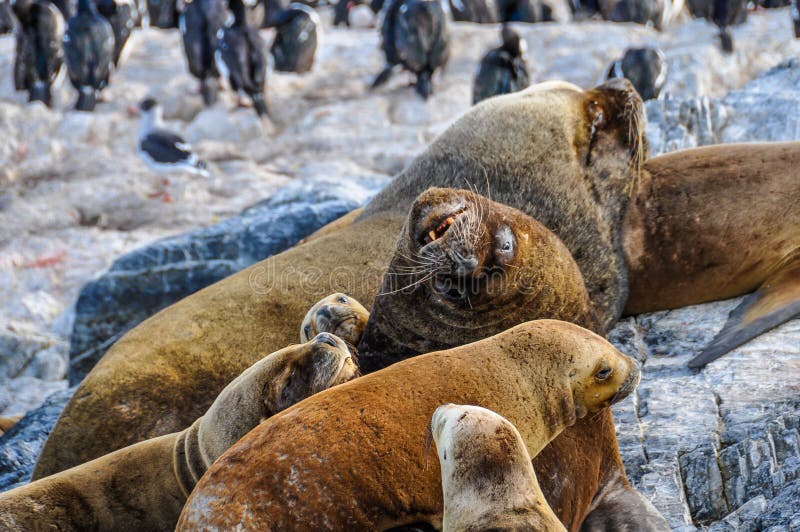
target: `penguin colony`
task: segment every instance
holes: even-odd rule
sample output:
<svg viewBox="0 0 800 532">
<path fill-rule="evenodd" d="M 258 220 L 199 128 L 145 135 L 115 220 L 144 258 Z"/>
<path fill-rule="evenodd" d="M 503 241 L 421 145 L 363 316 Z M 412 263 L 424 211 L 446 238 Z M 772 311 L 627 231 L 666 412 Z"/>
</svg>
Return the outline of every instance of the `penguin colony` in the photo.
<svg viewBox="0 0 800 532">
<path fill-rule="evenodd" d="M 253 108 L 260 118 L 269 114 L 266 90 L 268 71 L 305 73 L 312 69 L 317 49 L 321 46 L 322 26 L 315 1 L 287 4 L 289 0 L 0 0 L 0 33 L 15 33 L 16 47 L 13 75 L 15 89 L 27 92 L 29 100 L 52 105 L 52 88 L 65 74 L 77 93 L 74 109 L 92 112 L 119 68 L 124 67 L 129 38 L 136 27 L 179 28 L 188 72 L 197 79 L 202 98 L 207 107 L 216 104 L 219 89 L 227 86 L 236 94 L 239 106 Z M 352 26 L 377 25 L 386 65 L 370 84 L 373 89 L 385 84 L 396 70 L 403 69 L 413 76 L 415 91 L 425 100 L 435 91 L 434 74 L 445 69 L 450 53 L 450 20 L 478 23 L 502 23 L 498 47 L 488 51 L 478 64 L 472 90 L 473 103 L 526 88 L 530 83 L 526 54 L 527 44 L 508 22 L 524 23 L 559 20 L 559 5 L 568 11 L 571 18 L 601 17 L 610 20 L 633 21 L 661 28 L 669 22 L 671 3 L 662 0 L 428 0 L 340 0 L 333 8 L 333 24 Z M 656 48 L 634 48 L 610 63 L 605 78 L 626 77 L 645 100 L 659 97 L 669 74 L 665 54 Z M 730 53 L 735 49 L 730 28 L 747 20 L 747 0 L 687 0 L 687 8 L 694 16 L 706 18 L 718 27 L 721 50 Z M 146 152 L 140 140 L 139 153 L 150 167 L 174 167 L 203 175 L 205 169 L 194 166 L 191 149 L 179 158 L 176 153 L 186 147 L 185 142 L 160 136 L 166 144 Z M 143 124 L 156 125 L 157 111 L 154 100 L 143 102 L 138 111 L 152 110 L 154 120 L 143 119 Z M 759 0 L 758 8 L 788 6 L 789 0 Z M 796 36 L 800 36 L 800 11 L 792 0 L 792 14 Z M 266 44 L 259 30 L 272 27 L 274 35 L 271 45 Z"/>
</svg>

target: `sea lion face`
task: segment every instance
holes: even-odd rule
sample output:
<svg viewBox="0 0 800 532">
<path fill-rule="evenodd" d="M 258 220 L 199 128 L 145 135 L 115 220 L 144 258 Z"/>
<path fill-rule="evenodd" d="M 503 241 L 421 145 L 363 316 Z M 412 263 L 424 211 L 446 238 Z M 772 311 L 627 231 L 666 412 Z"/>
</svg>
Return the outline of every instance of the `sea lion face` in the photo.
<svg viewBox="0 0 800 532">
<path fill-rule="evenodd" d="M 628 396 L 638 385 L 640 378 L 640 364 L 634 359 L 624 355 L 606 341 L 599 342 L 593 341 L 579 344 L 578 348 L 581 352 L 573 358 L 569 375 L 575 406 L 576 417 L 581 418 L 612 405 Z M 588 331 L 581 331 L 581 334 L 597 336 Z"/>
<path fill-rule="evenodd" d="M 317 335 L 311 340 L 286 353 L 283 363 L 282 374 L 279 378 L 273 379 L 274 387 L 266 402 L 272 405 L 267 410 L 277 412 L 285 409 L 304 399 L 331 387 L 348 381 L 358 376 L 359 369 L 345 342 L 340 338 L 332 334 L 324 332 Z"/>
<path fill-rule="evenodd" d="M 307 342 L 321 332 L 327 332 L 339 337 L 352 345 L 357 345 L 360 339 L 369 316 L 368 311 L 356 300 L 342 293 L 334 293 L 316 303 L 307 313 L 301 326 L 301 342 Z"/>
<path fill-rule="evenodd" d="M 408 221 L 410 239 L 407 251 L 418 266 L 420 271 L 429 278 L 424 281 L 440 304 L 458 307 L 473 307 L 488 303 L 501 294 L 512 269 L 521 267 L 521 261 L 517 261 L 519 248 L 516 231 L 521 239 L 528 239 L 530 234 L 521 234 L 529 228 L 522 227 L 498 205 L 491 205 L 483 198 L 470 192 L 447 189 L 430 189 L 418 197 L 413 206 Z"/>
</svg>

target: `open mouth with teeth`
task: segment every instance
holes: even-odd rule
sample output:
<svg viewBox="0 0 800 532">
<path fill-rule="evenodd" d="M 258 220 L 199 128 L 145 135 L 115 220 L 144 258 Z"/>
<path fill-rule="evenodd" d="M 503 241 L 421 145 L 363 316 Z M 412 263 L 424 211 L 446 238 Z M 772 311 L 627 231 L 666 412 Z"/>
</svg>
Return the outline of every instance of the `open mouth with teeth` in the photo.
<svg viewBox="0 0 800 532">
<path fill-rule="evenodd" d="M 426 245 L 441 238 L 455 222 L 460 214 L 462 214 L 467 209 L 459 209 L 434 226 L 426 232 L 424 239 L 424 244 Z"/>
</svg>

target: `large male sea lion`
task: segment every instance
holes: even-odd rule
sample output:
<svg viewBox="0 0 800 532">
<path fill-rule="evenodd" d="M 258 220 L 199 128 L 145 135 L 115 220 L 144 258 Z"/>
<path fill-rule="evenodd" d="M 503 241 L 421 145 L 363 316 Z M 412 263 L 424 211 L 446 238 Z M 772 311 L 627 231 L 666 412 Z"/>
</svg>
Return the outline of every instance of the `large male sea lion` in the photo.
<svg viewBox="0 0 800 532">
<path fill-rule="evenodd" d="M 521 435 L 514 425 L 497 413 L 478 406 L 446 404 L 437 408 L 431 419 L 431 433 L 437 449 L 442 477 L 443 507 L 442 532 L 479 532 L 489 530 L 522 530 L 546 532 L 566 531 L 545 500 L 531 463 L 531 456 Z M 546 426 L 531 429 L 530 434 L 540 434 L 543 440 L 527 442 L 533 453 L 545 447 L 549 430 Z"/>
<path fill-rule="evenodd" d="M 636 247 L 623 246 L 624 219 L 629 201 L 643 175 L 640 169 L 646 153 L 640 101 L 628 82 L 619 79 L 586 92 L 566 83 L 546 83 L 509 95 L 493 98 L 475 106 L 445 132 L 358 215 L 351 215 L 296 247 L 196 293 L 140 324 L 118 341 L 82 383 L 46 443 L 35 472 L 37 478 L 77 464 L 138 441 L 185 428 L 205 410 L 219 390 L 254 361 L 254 353 L 274 351 L 294 341 L 292 331 L 315 300 L 335 291 L 347 292 L 370 308 L 393 252 L 395 242 L 414 197 L 431 186 L 465 187 L 465 183 L 488 187 L 493 200 L 520 209 L 556 233 L 575 257 L 603 324 L 608 326 L 622 313 L 627 297 L 626 255 L 634 258 Z M 719 152 L 732 157 L 715 158 L 715 167 L 697 165 L 690 167 L 675 159 L 654 158 L 643 169 L 655 168 L 660 179 L 678 178 L 678 172 L 693 172 L 680 178 L 700 180 L 705 174 L 737 175 L 742 186 L 757 176 L 797 176 L 800 171 L 800 142 L 774 147 L 767 145 L 734 148 L 714 147 L 703 153 L 705 157 Z M 646 291 L 629 299 L 629 307 L 669 308 L 656 291 Z M 724 240 L 739 228 L 709 224 L 708 236 Z M 773 195 L 774 204 L 764 210 L 772 214 L 792 207 Z M 724 186 L 720 194 L 737 195 L 736 187 Z M 693 158 L 691 150 L 675 157 Z M 674 233 L 669 237 L 680 243 L 681 235 Z M 743 293 L 756 287 L 741 285 Z"/>
<path fill-rule="evenodd" d="M 425 434 L 431 415 L 439 405 L 450 402 L 480 405 L 502 414 L 518 428 L 532 456 L 567 426 L 577 422 L 579 426 L 631 392 L 639 382 L 639 364 L 620 353 L 603 338 L 572 324 L 551 319 L 525 323 L 498 335 L 453 349 L 414 357 L 311 398 L 261 424 L 221 456 L 208 470 L 189 497 L 176 530 L 358 530 L 380 530 L 410 523 L 426 522 L 441 528 L 443 503 L 439 462 L 426 451 Z M 584 460 L 602 451 L 581 446 L 555 462 L 546 452 L 540 453 L 533 465 L 554 475 L 575 486 L 571 493 L 590 497 L 601 481 L 598 469 L 590 476 L 584 469 Z M 593 443 L 602 447 L 602 436 Z"/>
<path fill-rule="evenodd" d="M 309 396 L 358 376 L 358 370 L 345 343 L 337 337 L 327 333 L 321 333 L 307 343 L 291 346 L 263 358 L 231 382 L 216 399 L 207 413 L 186 430 L 141 442 L 57 474 L 0 494 L 0 529 L 25 531 L 50 529 L 65 531 L 103 530 L 170 530 L 174 528 L 187 497 L 198 480 L 213 461 L 261 421 Z"/>
</svg>

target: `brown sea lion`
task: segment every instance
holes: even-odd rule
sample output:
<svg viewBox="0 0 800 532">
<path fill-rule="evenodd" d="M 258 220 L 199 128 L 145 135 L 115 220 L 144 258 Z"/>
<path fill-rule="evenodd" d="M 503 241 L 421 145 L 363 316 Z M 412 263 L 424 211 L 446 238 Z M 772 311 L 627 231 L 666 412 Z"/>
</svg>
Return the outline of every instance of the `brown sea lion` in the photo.
<svg viewBox="0 0 800 532">
<path fill-rule="evenodd" d="M 558 532 L 566 530 L 544 498 L 531 463 L 531 452 L 535 453 L 547 444 L 548 426 L 532 427 L 529 434 L 540 434 L 543 439 L 526 443 L 514 425 L 499 414 L 478 406 L 446 404 L 437 408 L 431 419 L 431 433 L 436 446 L 442 477 L 443 507 L 442 532 L 481 532 L 489 530 Z"/>
<path fill-rule="evenodd" d="M 565 83 L 548 83 L 481 103 L 456 122 L 364 209 L 352 223 L 336 223 L 338 229 L 322 233 L 302 244 L 194 294 L 137 326 L 120 339 L 84 380 L 46 442 L 34 475 L 40 477 L 141 440 L 184 428 L 201 415 L 216 393 L 253 361 L 253 352 L 278 349 L 293 340 L 291 331 L 314 302 L 331 292 L 342 291 L 370 307 L 395 249 L 396 239 L 415 197 L 432 185 L 461 187 L 487 182 L 493 200 L 516 207 L 554 229 L 576 258 L 602 324 L 612 323 L 622 310 L 626 288 L 621 238 L 617 233 L 626 199 L 617 189 L 630 189 L 645 151 L 641 102 L 628 82 L 615 80 L 587 92 Z M 585 437 L 604 439 L 592 447 L 589 458 L 577 460 L 568 453 L 553 462 L 567 461 L 590 476 L 604 475 L 602 480 L 625 486 L 609 414 L 585 429 Z M 579 494 L 570 486 L 560 496 L 566 502 L 558 513 L 575 529 L 600 485 L 596 478 L 581 485 Z"/>
<path fill-rule="evenodd" d="M 630 314 L 673 308 L 752 293 L 732 312 L 724 328 L 706 349 L 689 364 L 694 367 L 700 367 L 760 334 L 800 314 L 800 142 L 764 144 L 724 145 L 687 150 L 658 157 L 647 162 L 624 222 L 624 247 L 631 291 L 624 311 Z"/>
<path fill-rule="evenodd" d="M 572 324 L 551 319 L 525 323 L 496 336 L 457 348 L 411 358 L 311 398 L 259 425 L 217 460 L 198 483 L 185 505 L 177 530 L 231 529 L 288 530 L 380 530 L 409 523 L 426 522 L 441 528 L 443 504 L 439 463 L 427 454 L 424 435 L 432 414 L 439 405 L 450 402 L 480 405 L 500 413 L 519 429 L 531 455 L 577 419 L 583 422 L 630 393 L 639 381 L 639 364 L 620 353 L 603 338 Z M 574 478 L 570 467 L 559 473 L 573 482 L 596 484 L 577 491 L 593 492 L 598 479 Z M 580 462 L 588 449 L 576 449 L 571 461 Z"/>
<path fill-rule="evenodd" d="M 367 372 L 382 368 L 394 362 L 422 353 L 453 347 L 482 339 L 524 322 L 544 318 L 558 319 L 575 323 L 598 332 L 603 330 L 593 314 L 580 271 L 565 246 L 556 236 L 535 220 L 516 209 L 499 204 L 467 190 L 432 188 L 419 195 L 411 208 L 396 244 L 396 249 L 372 307 L 371 315 L 358 348 L 360 366 Z"/>
<path fill-rule="evenodd" d="M 344 341 L 327 333 L 321 333 L 307 343 L 291 346 L 263 358 L 231 382 L 216 399 L 207 413 L 186 430 L 138 443 L 70 469 L 0 494 L 0 529 L 25 531 L 49 529 L 58 530 L 173 530 L 189 493 L 210 464 L 227 449 L 261 421 L 311 395 L 357 377 L 358 370 Z"/>
<path fill-rule="evenodd" d="M 301 325 L 300 332 L 300 342 L 306 342 L 321 332 L 328 332 L 337 336 L 352 346 L 358 345 L 370 314 L 359 302 L 343 293 L 334 293 L 316 303 L 307 313 Z"/>
</svg>

